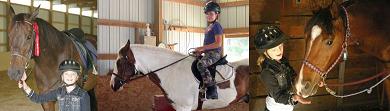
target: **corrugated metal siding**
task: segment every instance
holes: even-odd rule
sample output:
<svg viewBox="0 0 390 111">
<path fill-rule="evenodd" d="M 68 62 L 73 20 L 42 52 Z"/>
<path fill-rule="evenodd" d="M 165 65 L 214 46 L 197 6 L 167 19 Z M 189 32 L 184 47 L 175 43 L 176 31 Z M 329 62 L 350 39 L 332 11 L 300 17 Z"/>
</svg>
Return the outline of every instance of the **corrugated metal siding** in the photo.
<svg viewBox="0 0 390 111">
<path fill-rule="evenodd" d="M 7 21 L 6 16 L 0 16 L 0 44 L 4 44 L 7 43 L 7 37 L 6 30 L 7 28 L 6 23 Z M 4 2 L 0 2 L 0 15 L 6 15 L 6 4 Z M 5 45 L 0 45 L 0 52 L 5 52 L 7 50 L 7 46 Z"/>
<path fill-rule="evenodd" d="M 203 11 L 203 7 L 199 6 L 192 5 L 179 3 L 168 1 L 163 1 L 163 19 L 167 21 L 169 25 L 174 25 L 194 27 L 198 27 L 205 28 L 207 24 L 206 17 Z M 191 48 L 201 46 L 203 43 L 204 33 L 182 32 L 176 31 L 165 31 L 165 37 L 163 41 L 168 44 L 178 43 L 174 49 L 179 52 L 186 54 L 188 53 L 188 49 Z M 222 8 L 222 12 L 220 16 L 219 21 L 224 28 L 238 28 L 249 27 L 249 5 L 243 5 L 245 6 L 230 7 L 226 7 Z M 220 0 L 219 3 L 226 2 L 234 2 L 238 0 Z"/>
<path fill-rule="evenodd" d="M 175 25 L 193 27 L 206 27 L 206 19 L 204 14 L 203 13 L 203 7 L 192 5 L 173 2 L 168 1 L 164 1 L 163 4 L 163 19 L 170 25 Z M 167 44 L 179 43 L 175 46 L 174 50 L 181 53 L 186 54 L 188 53 L 188 49 L 191 48 L 197 47 L 202 45 L 203 43 L 204 33 L 182 32 L 177 31 L 171 30 L 172 31 L 166 30 L 164 32 L 164 38 L 163 42 Z"/>
<path fill-rule="evenodd" d="M 136 22 L 153 23 L 154 17 L 153 18 L 154 6 L 154 0 L 115 0 L 111 1 L 105 0 L 98 0 L 98 11 L 99 19 L 121 20 L 122 21 Z M 123 45 L 130 39 L 131 43 L 135 43 L 135 29 L 127 27 L 110 26 L 98 25 L 98 54 L 116 54 L 121 46 Z M 99 68 L 101 73 L 104 73 L 108 71 L 108 69 L 112 69 L 114 65 L 114 60 L 99 60 Z M 141 32 L 144 30 L 139 30 Z M 144 33 L 139 33 L 142 35 Z"/>
</svg>

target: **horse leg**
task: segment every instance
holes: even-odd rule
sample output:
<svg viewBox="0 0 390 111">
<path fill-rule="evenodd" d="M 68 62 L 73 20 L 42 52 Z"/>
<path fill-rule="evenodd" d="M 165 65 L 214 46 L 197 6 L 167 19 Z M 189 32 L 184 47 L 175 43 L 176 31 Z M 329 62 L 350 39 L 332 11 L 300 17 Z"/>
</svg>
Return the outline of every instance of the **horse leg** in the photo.
<svg viewBox="0 0 390 111">
<path fill-rule="evenodd" d="M 48 102 L 41 104 L 41 105 L 44 110 L 45 111 L 55 111 L 55 102 L 51 101 L 49 102 Z"/>
<path fill-rule="evenodd" d="M 236 98 L 232 103 L 244 101 L 247 102 L 249 102 L 248 92 L 249 86 L 249 66 L 240 66 L 236 68 L 236 77 L 234 81 L 235 86 L 236 88 L 237 94 Z"/>
</svg>

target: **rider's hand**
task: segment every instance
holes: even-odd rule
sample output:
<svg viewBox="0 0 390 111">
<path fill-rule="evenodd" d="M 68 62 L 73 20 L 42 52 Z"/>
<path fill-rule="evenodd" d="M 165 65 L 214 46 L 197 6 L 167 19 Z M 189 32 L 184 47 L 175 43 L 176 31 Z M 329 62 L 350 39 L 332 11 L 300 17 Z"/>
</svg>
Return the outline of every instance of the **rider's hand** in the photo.
<svg viewBox="0 0 390 111">
<path fill-rule="evenodd" d="M 27 77 L 26 73 L 23 73 L 21 80 L 24 81 L 26 81 Z"/>
<path fill-rule="evenodd" d="M 23 87 L 23 82 L 25 81 L 20 80 L 18 83 L 18 87 L 21 88 Z"/>
<path fill-rule="evenodd" d="M 297 95 L 293 95 L 292 99 L 293 97 L 293 101 L 297 101 L 302 104 L 311 104 L 311 101 L 306 99 L 301 96 Z"/>
<path fill-rule="evenodd" d="M 202 47 L 197 47 L 196 49 L 195 47 L 195 52 L 200 53 L 204 51 L 204 48 Z"/>
</svg>

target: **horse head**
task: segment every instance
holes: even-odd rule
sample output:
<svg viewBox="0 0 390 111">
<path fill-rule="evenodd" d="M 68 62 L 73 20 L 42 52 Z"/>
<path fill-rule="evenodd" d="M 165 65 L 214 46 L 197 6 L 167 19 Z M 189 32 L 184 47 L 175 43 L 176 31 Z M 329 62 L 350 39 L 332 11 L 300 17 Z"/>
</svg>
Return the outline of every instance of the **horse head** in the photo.
<svg viewBox="0 0 390 111">
<path fill-rule="evenodd" d="M 8 70 L 8 75 L 11 79 L 16 80 L 20 80 L 22 76 L 23 73 L 25 73 L 25 68 L 32 55 L 34 40 L 35 37 L 33 28 L 32 24 L 34 21 L 39 12 L 39 6 L 33 13 L 29 14 L 25 13 L 20 13 L 16 15 L 14 10 L 11 6 L 9 12 L 10 14 L 11 22 L 8 27 L 9 44 L 10 46 L 11 53 L 11 57 L 10 66 Z"/>
<path fill-rule="evenodd" d="M 123 88 L 123 85 L 131 78 L 136 75 L 135 69 L 135 59 L 132 51 L 130 47 L 130 41 L 128 41 L 125 46 L 122 47 L 119 51 L 117 59 L 115 63 L 116 63 L 116 67 L 114 67 L 113 74 L 111 78 L 111 82 L 110 83 L 113 90 L 113 91 L 117 91 Z"/>
<path fill-rule="evenodd" d="M 295 83 L 296 93 L 304 97 L 307 97 L 315 94 L 319 86 L 318 84 L 322 81 L 324 81 L 328 72 L 332 69 L 340 57 L 343 49 L 344 40 L 345 28 L 343 24 L 343 20 L 341 16 L 339 16 L 339 6 L 333 4 L 326 8 L 323 8 L 315 12 L 313 17 L 309 21 L 306 26 L 305 30 L 306 46 L 305 54 L 303 64 L 300 69 L 298 78 L 296 78 Z"/>
</svg>

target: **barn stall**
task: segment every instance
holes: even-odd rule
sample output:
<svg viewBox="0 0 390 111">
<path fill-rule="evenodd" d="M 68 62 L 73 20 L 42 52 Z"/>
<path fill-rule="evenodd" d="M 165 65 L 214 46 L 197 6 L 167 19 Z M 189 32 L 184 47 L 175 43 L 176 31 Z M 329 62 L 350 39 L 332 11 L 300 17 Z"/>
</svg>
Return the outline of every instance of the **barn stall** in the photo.
<svg viewBox="0 0 390 111">
<path fill-rule="evenodd" d="M 250 46 L 251 86 L 251 95 L 250 110 L 263 111 L 265 106 L 265 98 L 267 95 L 266 91 L 259 77 L 260 71 L 261 70 L 256 61 L 259 55 L 256 50 L 252 42 L 254 35 L 260 27 L 267 25 L 275 25 L 279 26 L 283 32 L 291 37 L 285 46 L 285 55 L 289 60 L 295 71 L 299 71 L 304 57 L 305 47 L 305 42 L 304 29 L 308 21 L 313 15 L 312 10 L 328 6 L 331 2 L 331 0 L 321 0 L 317 1 L 301 0 L 281 0 L 277 1 L 273 0 L 253 0 L 250 4 L 250 35 L 251 39 Z M 300 104 L 293 110 L 302 111 L 346 110 L 350 111 L 365 110 L 369 111 L 378 110 L 384 110 L 389 107 L 387 103 L 385 95 L 383 95 L 383 83 L 378 87 L 373 89 L 371 94 L 363 93 L 363 94 L 346 98 L 337 98 L 331 95 L 323 88 L 319 88 L 317 94 L 308 99 L 312 101 L 312 105 L 304 105 Z M 355 81 L 370 77 L 382 71 L 385 65 L 373 56 L 371 56 L 356 48 L 358 46 L 350 46 L 348 52 L 348 60 L 340 63 L 328 74 L 327 83 L 342 83 Z M 370 87 L 380 80 L 375 78 L 374 80 L 366 83 L 353 86 L 339 87 L 333 87 L 338 94 L 349 94 Z M 334 0 L 338 3 L 342 3 L 342 0 Z"/>
<path fill-rule="evenodd" d="M 9 8 L 11 5 L 14 9 L 16 14 L 21 13 L 30 13 L 34 11 L 36 7 L 40 6 L 39 13 L 38 17 L 45 20 L 59 30 L 67 30 L 73 28 L 80 28 L 87 34 L 96 36 L 97 32 L 96 19 L 97 21 L 97 5 L 95 0 L 84 0 L 84 2 L 79 2 L 75 0 L 49 0 L 0 0 L 0 79 L 0 87 L 3 91 L 0 91 L 1 95 L 0 100 L 0 109 L 5 111 L 9 111 L 11 110 L 15 111 L 36 110 L 42 110 L 41 105 L 32 102 L 26 98 L 25 94 L 18 88 L 16 82 L 12 80 L 10 80 L 7 74 L 7 70 L 9 66 L 10 60 L 10 50 L 8 40 L 8 35 L 7 28 L 10 21 L 9 12 Z M 35 79 L 33 76 L 27 81 L 32 88 L 37 91 L 37 87 L 35 85 Z"/>
<path fill-rule="evenodd" d="M 207 23 L 203 11 L 203 7 L 206 2 L 205 0 L 185 0 L 187 1 L 178 0 L 98 0 L 98 5 L 99 19 L 97 20 L 98 28 L 98 66 L 101 77 L 99 77 L 96 91 L 99 103 L 99 109 L 106 109 L 127 110 L 130 108 L 133 110 L 151 110 L 163 105 L 154 101 L 154 96 L 163 95 L 157 85 L 153 84 L 148 78 L 144 78 L 134 81 L 130 84 L 125 85 L 125 90 L 114 93 L 109 86 L 110 74 L 106 75 L 115 65 L 115 61 L 117 57 L 117 52 L 129 39 L 132 44 L 145 44 L 155 46 L 159 45 L 180 53 L 187 54 L 189 48 L 197 47 L 203 44 L 204 32 Z M 219 20 L 224 28 L 225 37 L 224 38 L 224 53 L 227 54 L 230 61 L 234 61 L 242 59 L 249 56 L 249 1 L 231 0 L 216 0 L 222 6 L 222 13 Z M 227 108 L 220 110 L 248 110 L 248 104 L 243 103 L 238 105 L 233 105 Z M 147 28 L 148 23 L 152 32 L 151 36 L 146 36 L 145 32 Z"/>
</svg>

